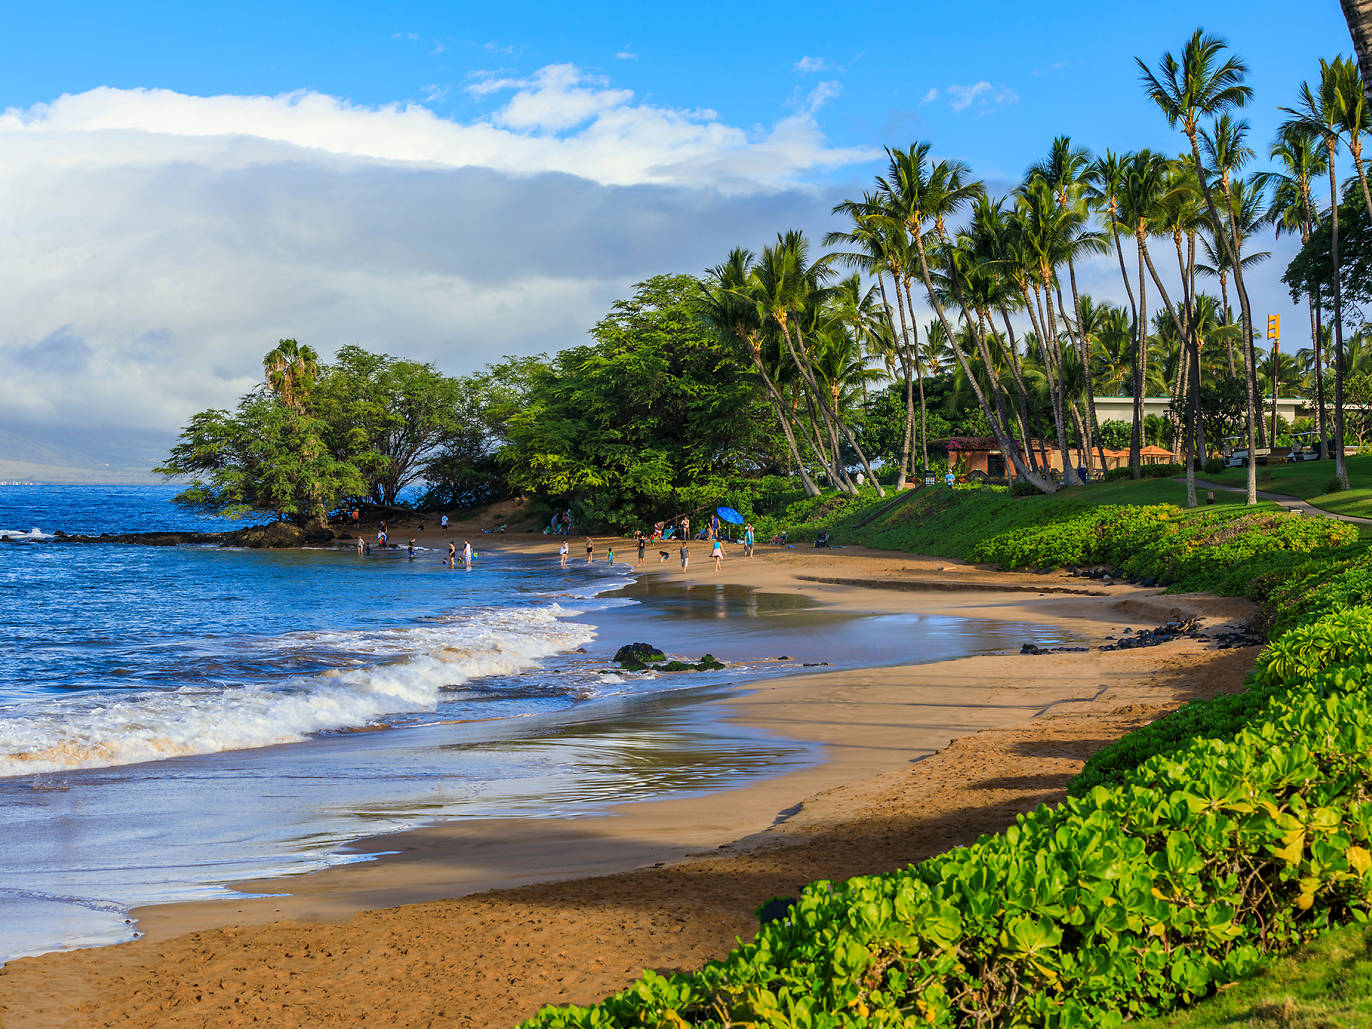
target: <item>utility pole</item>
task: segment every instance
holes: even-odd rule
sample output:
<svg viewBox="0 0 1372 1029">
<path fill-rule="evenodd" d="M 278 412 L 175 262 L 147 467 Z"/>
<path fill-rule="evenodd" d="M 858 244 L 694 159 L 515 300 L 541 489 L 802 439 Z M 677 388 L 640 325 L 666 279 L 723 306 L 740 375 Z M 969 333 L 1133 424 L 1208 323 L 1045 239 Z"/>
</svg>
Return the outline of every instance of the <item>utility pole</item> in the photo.
<svg viewBox="0 0 1372 1029">
<path fill-rule="evenodd" d="M 1279 371 L 1278 364 L 1280 324 L 1280 314 L 1269 314 L 1268 319 L 1268 325 L 1267 338 L 1272 341 L 1272 398 L 1273 406 L 1272 413 L 1270 446 L 1275 450 L 1277 434 L 1277 408 Z"/>
</svg>

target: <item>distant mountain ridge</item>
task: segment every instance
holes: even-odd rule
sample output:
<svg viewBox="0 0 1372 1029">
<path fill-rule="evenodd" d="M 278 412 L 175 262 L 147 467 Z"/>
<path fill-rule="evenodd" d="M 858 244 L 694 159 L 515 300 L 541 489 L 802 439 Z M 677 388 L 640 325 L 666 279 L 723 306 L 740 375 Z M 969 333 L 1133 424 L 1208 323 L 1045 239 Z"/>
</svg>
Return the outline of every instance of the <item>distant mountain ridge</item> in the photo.
<svg viewBox="0 0 1372 1029">
<path fill-rule="evenodd" d="M 163 481 L 150 470 L 165 458 L 175 438 L 173 433 L 143 430 L 0 424 L 0 481 L 20 480 L 41 483 L 78 483 L 141 484 Z"/>
</svg>

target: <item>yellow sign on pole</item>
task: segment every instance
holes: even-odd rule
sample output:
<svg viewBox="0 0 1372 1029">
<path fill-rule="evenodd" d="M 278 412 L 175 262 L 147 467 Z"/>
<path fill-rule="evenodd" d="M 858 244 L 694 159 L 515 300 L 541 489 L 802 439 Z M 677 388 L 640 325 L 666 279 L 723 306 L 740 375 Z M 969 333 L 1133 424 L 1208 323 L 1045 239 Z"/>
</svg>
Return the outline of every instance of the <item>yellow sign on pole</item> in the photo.
<svg viewBox="0 0 1372 1029">
<path fill-rule="evenodd" d="M 1272 314 L 1268 316 L 1268 327 L 1267 338 L 1270 340 L 1278 340 L 1280 333 L 1280 314 Z"/>
</svg>

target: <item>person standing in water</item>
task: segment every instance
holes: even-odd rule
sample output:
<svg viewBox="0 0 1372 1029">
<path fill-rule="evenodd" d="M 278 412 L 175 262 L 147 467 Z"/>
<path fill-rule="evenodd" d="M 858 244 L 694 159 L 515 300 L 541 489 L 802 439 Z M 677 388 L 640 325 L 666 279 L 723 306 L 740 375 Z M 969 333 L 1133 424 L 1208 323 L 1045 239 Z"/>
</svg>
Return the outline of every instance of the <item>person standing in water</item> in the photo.
<svg viewBox="0 0 1372 1029">
<path fill-rule="evenodd" d="M 715 539 L 713 543 L 711 555 L 715 563 L 715 568 L 716 572 L 721 571 L 721 563 L 725 557 L 722 543 L 719 539 Z"/>
<path fill-rule="evenodd" d="M 446 563 L 449 567 L 455 569 L 455 565 L 456 551 L 455 542 L 450 541 Z"/>
<path fill-rule="evenodd" d="M 408 546 L 408 554 L 409 560 L 414 560 L 415 556 L 415 548 L 416 542 L 414 538 L 410 538 Z"/>
<path fill-rule="evenodd" d="M 594 546 L 592 538 L 589 536 L 585 536 L 585 544 L 586 562 L 588 565 L 592 562 Z"/>
<path fill-rule="evenodd" d="M 468 540 L 464 540 L 464 546 L 462 551 L 464 564 L 465 565 L 470 568 L 473 557 L 472 547 Z"/>
<path fill-rule="evenodd" d="M 365 551 L 365 541 L 360 535 L 357 539 L 356 548 L 357 553 L 359 556 L 363 556 Z"/>
<path fill-rule="evenodd" d="M 614 554 L 613 547 L 611 544 L 608 548 L 608 564 L 613 565 L 614 563 Z"/>
<path fill-rule="evenodd" d="M 561 543 L 559 551 L 560 559 L 560 567 L 565 568 L 567 567 L 569 555 L 569 546 L 568 541 L 564 538 Z"/>
</svg>

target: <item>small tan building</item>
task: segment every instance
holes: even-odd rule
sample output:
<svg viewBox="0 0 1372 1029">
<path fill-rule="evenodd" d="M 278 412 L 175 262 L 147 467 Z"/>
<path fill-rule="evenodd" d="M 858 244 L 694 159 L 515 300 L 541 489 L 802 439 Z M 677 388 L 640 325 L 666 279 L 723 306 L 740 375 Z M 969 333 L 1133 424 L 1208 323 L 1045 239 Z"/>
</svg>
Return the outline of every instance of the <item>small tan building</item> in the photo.
<svg viewBox="0 0 1372 1029">
<path fill-rule="evenodd" d="M 974 437 L 963 436 L 931 441 L 930 454 L 946 455 L 951 468 L 961 477 L 985 477 L 993 479 L 1014 479 L 1015 475 L 1013 463 L 1003 454 L 994 436 Z M 1040 440 L 1032 440 L 1030 444 L 1040 467 L 1047 467 L 1059 475 L 1063 471 L 1061 453 L 1056 445 Z M 1155 446 L 1141 448 L 1140 455 L 1143 464 L 1179 463 L 1181 459 L 1172 452 Z M 1129 451 L 1105 449 L 1105 470 L 1128 467 Z M 1087 463 L 1079 449 L 1072 446 L 1068 452 L 1076 468 L 1086 468 Z M 1093 451 L 1090 465 L 1099 469 L 1099 455 Z"/>
</svg>

